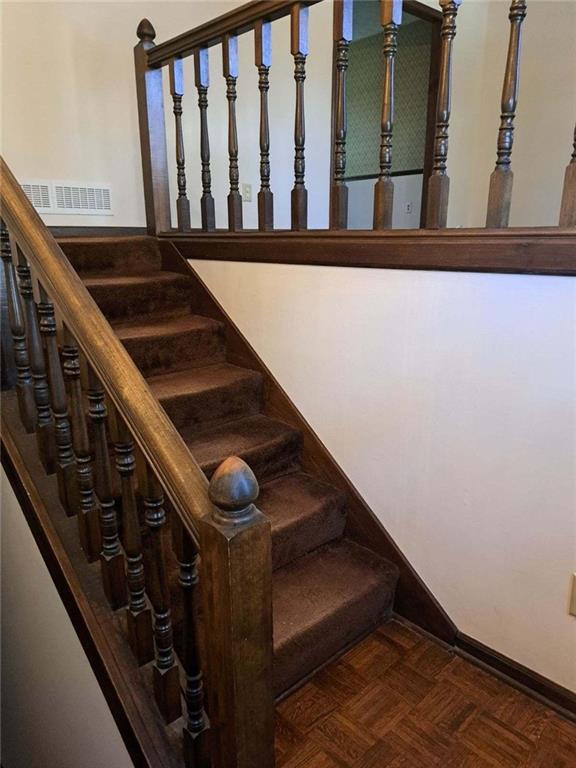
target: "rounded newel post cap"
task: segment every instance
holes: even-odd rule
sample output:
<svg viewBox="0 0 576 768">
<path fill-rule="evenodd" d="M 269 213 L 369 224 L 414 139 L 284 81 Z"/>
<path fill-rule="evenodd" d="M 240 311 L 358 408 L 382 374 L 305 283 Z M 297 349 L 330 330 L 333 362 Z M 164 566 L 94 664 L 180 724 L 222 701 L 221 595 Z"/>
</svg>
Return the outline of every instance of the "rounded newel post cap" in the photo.
<svg viewBox="0 0 576 768">
<path fill-rule="evenodd" d="M 257 480 L 253 472 L 245 462 L 237 457 L 229 457 L 219 466 L 212 476 L 209 486 L 209 498 L 218 510 L 222 519 L 228 522 L 237 522 L 246 520 L 252 514 L 252 506 L 259 494 L 259 488 Z"/>
<path fill-rule="evenodd" d="M 151 23 L 148 19 L 144 18 L 139 24 L 137 30 L 137 36 L 139 40 L 143 42 L 147 41 L 151 42 L 155 39 L 156 35 L 155 29 Z"/>
</svg>

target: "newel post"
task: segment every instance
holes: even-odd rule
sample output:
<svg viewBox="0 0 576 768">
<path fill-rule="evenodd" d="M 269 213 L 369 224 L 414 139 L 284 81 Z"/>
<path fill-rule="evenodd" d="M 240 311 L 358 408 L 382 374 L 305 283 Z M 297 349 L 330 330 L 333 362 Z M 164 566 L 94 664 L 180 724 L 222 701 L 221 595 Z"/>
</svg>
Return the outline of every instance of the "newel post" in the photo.
<svg viewBox="0 0 576 768">
<path fill-rule="evenodd" d="M 215 507 L 213 514 L 200 521 L 200 544 L 207 657 L 206 671 L 209 712 L 212 730 L 213 768 L 274 768 L 274 702 L 272 686 L 272 663 L 271 534 L 270 521 L 254 506 L 259 490 L 257 480 L 248 466 L 240 458 L 232 457 L 222 463 L 210 481 L 209 496 Z"/>
<path fill-rule="evenodd" d="M 147 51 L 154 47 L 155 30 L 147 19 L 142 19 L 136 32 L 140 42 L 134 47 L 135 69 L 140 139 L 143 175 L 147 230 L 152 235 L 171 229 L 170 203 L 162 78 L 162 68 L 152 69 L 148 66 Z"/>
</svg>

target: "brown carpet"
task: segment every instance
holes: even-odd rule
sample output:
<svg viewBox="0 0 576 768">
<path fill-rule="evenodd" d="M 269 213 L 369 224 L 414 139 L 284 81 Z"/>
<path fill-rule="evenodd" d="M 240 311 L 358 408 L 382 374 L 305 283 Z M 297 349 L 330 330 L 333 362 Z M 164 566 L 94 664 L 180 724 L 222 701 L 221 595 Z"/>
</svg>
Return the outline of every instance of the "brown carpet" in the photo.
<svg viewBox="0 0 576 768">
<path fill-rule="evenodd" d="M 274 580 L 275 689 L 278 694 L 290 688 L 380 624 L 390 615 L 398 573 L 396 567 L 364 548 L 343 537 L 346 515 L 345 500 L 339 491 L 300 470 L 301 434 L 292 427 L 264 414 L 265 389 L 262 374 L 227 363 L 223 324 L 196 314 L 190 302 L 190 278 L 183 274 L 162 271 L 155 243 L 147 238 L 103 238 L 99 239 L 63 240 L 60 244 L 158 398 L 208 477 L 224 459 L 233 454 L 245 459 L 259 478 L 261 492 L 258 505 L 272 521 Z"/>
</svg>

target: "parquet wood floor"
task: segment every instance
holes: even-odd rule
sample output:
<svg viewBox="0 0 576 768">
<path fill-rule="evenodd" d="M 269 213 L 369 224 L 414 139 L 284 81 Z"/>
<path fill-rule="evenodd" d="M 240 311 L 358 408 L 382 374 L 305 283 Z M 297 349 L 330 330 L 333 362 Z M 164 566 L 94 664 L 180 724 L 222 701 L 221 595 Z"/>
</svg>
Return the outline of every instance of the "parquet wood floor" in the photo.
<svg viewBox="0 0 576 768">
<path fill-rule="evenodd" d="M 276 744 L 277 768 L 576 768 L 576 724 L 463 659 L 398 621 L 392 621 L 379 629 L 279 705 L 277 709 Z"/>
</svg>

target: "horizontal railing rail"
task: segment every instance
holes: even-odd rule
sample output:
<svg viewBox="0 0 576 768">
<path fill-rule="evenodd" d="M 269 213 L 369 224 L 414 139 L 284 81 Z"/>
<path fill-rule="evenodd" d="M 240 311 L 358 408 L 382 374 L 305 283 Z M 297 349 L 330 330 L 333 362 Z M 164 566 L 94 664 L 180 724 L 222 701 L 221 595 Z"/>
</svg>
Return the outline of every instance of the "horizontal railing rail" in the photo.
<svg viewBox="0 0 576 768">
<path fill-rule="evenodd" d="M 294 4 L 294 0 L 253 0 L 187 32 L 177 36 L 156 46 L 148 52 L 148 65 L 153 68 L 167 65 L 176 57 L 183 58 L 193 54 L 199 48 L 207 48 L 221 43 L 226 35 L 235 34 L 242 34 L 252 30 L 258 22 L 265 20 L 271 22 L 289 15 Z M 316 4 L 322 0 L 305 0 L 299 5 L 308 6 Z"/>
</svg>

